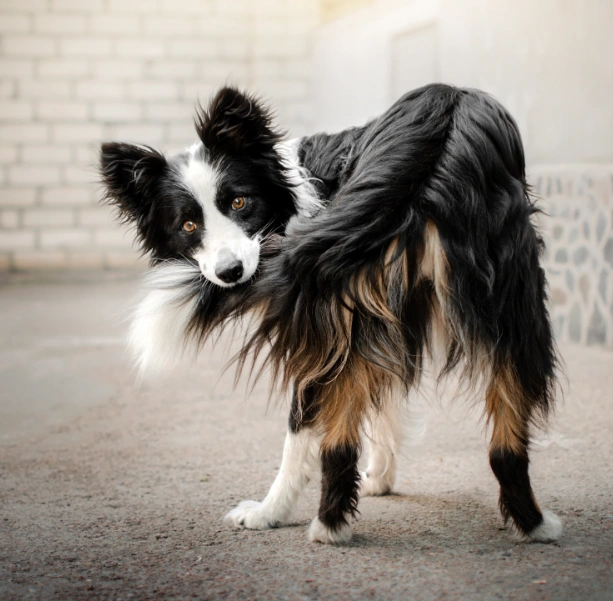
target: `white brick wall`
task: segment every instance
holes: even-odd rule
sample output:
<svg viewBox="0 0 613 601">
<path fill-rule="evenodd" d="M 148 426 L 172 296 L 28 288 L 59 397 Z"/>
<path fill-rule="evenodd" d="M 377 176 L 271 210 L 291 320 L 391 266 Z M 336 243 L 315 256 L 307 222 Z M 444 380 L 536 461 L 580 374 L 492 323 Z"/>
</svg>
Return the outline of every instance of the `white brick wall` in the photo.
<svg viewBox="0 0 613 601">
<path fill-rule="evenodd" d="M 282 128 L 297 136 L 310 129 L 308 52 L 310 35 L 319 18 L 319 0 L 55 0 L 0 0 L 0 269 L 109 268 L 140 264 L 131 235 L 114 223 L 107 208 L 100 206 L 95 166 L 97 147 L 102 140 L 124 140 L 149 144 L 167 151 L 190 145 L 195 139 L 192 122 L 194 103 L 199 99 L 203 102 L 226 81 L 262 94 L 275 108 Z"/>
</svg>

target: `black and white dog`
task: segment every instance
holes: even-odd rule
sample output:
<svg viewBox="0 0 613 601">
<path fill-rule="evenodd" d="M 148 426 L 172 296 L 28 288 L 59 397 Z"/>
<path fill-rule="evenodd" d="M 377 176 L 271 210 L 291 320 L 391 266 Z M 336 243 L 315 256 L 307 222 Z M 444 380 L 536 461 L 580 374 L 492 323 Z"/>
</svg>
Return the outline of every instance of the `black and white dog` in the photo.
<svg viewBox="0 0 613 601">
<path fill-rule="evenodd" d="M 528 450 L 532 427 L 543 423 L 552 406 L 557 362 L 546 305 L 545 278 L 539 260 L 542 242 L 531 220 L 536 209 L 528 196 L 521 139 L 513 119 L 497 102 L 482 92 L 434 84 L 406 94 L 383 115 L 367 124 L 332 135 L 320 134 L 285 143 L 272 126 L 270 115 L 257 99 L 224 87 L 195 121 L 200 142 L 178 156 L 167 157 L 150 148 L 117 143 L 103 144 L 100 167 L 108 198 L 125 221 L 135 224 L 142 247 L 151 257 L 148 294 L 136 312 L 130 339 L 142 370 L 159 369 L 180 360 L 187 349 L 199 347 L 213 329 L 252 311 L 258 319 L 239 356 L 239 365 L 263 352 L 277 382 L 294 390 L 281 471 L 263 502 L 245 501 L 226 516 L 231 525 L 259 529 L 285 524 L 304 485 L 321 469 L 321 504 L 308 533 L 312 541 L 343 543 L 351 538 L 350 516 L 356 513 L 359 494 L 382 495 L 393 489 L 400 432 L 397 403 L 420 382 L 424 361 L 443 349 L 440 378 L 454 371 L 472 385 L 484 385 L 485 413 L 491 426 L 490 464 L 500 484 L 500 511 L 524 540 L 551 541 L 561 536 L 561 522 L 553 513 L 540 510 L 530 486 Z M 364 429 L 369 430 L 370 452 L 367 473 L 360 475 L 357 467 Z"/>
</svg>

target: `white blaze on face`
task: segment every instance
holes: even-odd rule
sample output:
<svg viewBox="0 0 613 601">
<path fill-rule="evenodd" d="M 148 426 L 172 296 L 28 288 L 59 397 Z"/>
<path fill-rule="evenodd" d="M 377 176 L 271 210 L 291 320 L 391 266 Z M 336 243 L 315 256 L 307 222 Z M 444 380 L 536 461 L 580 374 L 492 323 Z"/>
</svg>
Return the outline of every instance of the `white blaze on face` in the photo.
<svg viewBox="0 0 613 601">
<path fill-rule="evenodd" d="M 188 164 L 181 167 L 181 176 L 183 182 L 201 205 L 204 216 L 204 230 L 202 234 L 202 245 L 195 251 L 193 258 L 197 261 L 202 272 L 208 280 L 222 287 L 227 287 L 247 281 L 256 271 L 259 259 L 260 244 L 258 235 L 252 238 L 236 223 L 220 212 L 215 202 L 218 186 L 218 174 L 212 166 L 199 158 L 195 152 L 190 152 Z M 235 282 L 224 282 L 218 276 L 224 269 L 238 262 L 242 265 L 242 276 Z"/>
</svg>

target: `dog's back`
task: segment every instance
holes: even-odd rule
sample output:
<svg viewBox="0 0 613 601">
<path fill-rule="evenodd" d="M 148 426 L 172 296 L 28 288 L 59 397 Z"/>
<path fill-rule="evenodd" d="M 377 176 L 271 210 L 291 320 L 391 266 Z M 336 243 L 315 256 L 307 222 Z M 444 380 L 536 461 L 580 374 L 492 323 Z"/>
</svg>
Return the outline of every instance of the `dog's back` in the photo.
<svg viewBox="0 0 613 601">
<path fill-rule="evenodd" d="M 332 136 L 320 135 L 302 141 L 300 151 L 304 167 L 323 180 L 331 195 L 328 206 L 312 219 L 295 226 L 279 254 L 264 265 L 262 278 L 254 285 L 266 302 L 262 320 L 242 357 L 273 342 L 268 357 L 274 371 L 286 385 L 296 385 L 297 427 L 313 427 L 323 435 L 322 457 L 330 466 L 330 491 L 323 494 L 320 520 L 330 532 L 344 527 L 347 512 L 355 511 L 358 485 L 356 468 L 361 428 L 372 412 L 385 412 L 399 388 L 404 393 L 419 382 L 423 360 L 443 332 L 446 356 L 443 374 L 459 366 L 468 382 L 486 381 L 486 414 L 492 424 L 491 465 L 501 484 L 501 510 L 524 536 L 539 538 L 538 528 L 556 528 L 545 523 L 530 489 L 527 451 L 531 426 L 549 413 L 557 361 L 546 307 L 545 278 L 538 259 L 542 242 L 530 219 L 535 210 L 528 193 L 521 140 L 513 119 L 495 100 L 481 92 L 434 84 L 405 95 L 384 114 L 365 126 Z M 340 488 L 332 483 L 340 479 L 345 483 Z"/>
</svg>

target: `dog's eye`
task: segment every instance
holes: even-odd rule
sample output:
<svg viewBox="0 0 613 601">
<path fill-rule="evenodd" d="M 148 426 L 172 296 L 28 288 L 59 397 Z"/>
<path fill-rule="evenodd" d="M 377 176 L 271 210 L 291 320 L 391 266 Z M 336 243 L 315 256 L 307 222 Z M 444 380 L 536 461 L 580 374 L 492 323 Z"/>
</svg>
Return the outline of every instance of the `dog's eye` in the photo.
<svg viewBox="0 0 613 601">
<path fill-rule="evenodd" d="M 185 221 L 182 226 L 183 230 L 188 233 L 192 233 L 197 229 L 197 225 L 192 221 Z"/>
<path fill-rule="evenodd" d="M 231 204 L 233 210 L 238 210 L 242 209 L 245 205 L 245 201 L 246 202 L 244 197 L 240 196 L 233 199 L 232 204 L 232 206 Z"/>
</svg>

